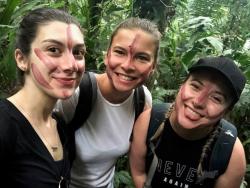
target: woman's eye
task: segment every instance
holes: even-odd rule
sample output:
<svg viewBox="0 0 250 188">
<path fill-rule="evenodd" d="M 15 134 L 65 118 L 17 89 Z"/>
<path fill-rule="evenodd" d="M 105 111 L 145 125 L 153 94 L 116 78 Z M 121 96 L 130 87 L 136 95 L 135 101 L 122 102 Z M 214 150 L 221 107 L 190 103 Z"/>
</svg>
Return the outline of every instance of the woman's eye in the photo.
<svg viewBox="0 0 250 188">
<path fill-rule="evenodd" d="M 150 61 L 150 58 L 142 55 L 138 55 L 136 58 L 141 61 L 147 62 L 145 61 Z"/>
<path fill-rule="evenodd" d="M 53 55 L 59 55 L 61 52 L 62 51 L 58 48 L 54 47 L 50 47 L 49 49 L 48 47 L 48 51 Z"/>
<path fill-rule="evenodd" d="M 192 83 L 190 84 L 193 89 L 198 90 L 200 86 L 199 85 L 195 83 Z"/>
<path fill-rule="evenodd" d="M 83 49 L 74 49 L 73 52 L 74 57 L 78 60 L 82 60 L 83 59 L 85 54 L 85 50 Z"/>
<path fill-rule="evenodd" d="M 223 103 L 224 99 L 223 101 L 223 97 L 219 96 L 211 96 L 212 99 L 215 103 L 219 104 Z"/>
<path fill-rule="evenodd" d="M 125 55 L 125 52 L 121 50 L 114 50 L 114 53 L 120 55 Z"/>
</svg>

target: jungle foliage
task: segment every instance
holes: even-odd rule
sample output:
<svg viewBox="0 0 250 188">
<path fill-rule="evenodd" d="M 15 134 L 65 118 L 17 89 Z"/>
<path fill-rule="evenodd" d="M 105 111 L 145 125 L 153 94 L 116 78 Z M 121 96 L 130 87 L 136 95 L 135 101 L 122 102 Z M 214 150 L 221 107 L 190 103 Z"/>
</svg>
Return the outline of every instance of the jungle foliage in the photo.
<svg viewBox="0 0 250 188">
<path fill-rule="evenodd" d="M 156 73 L 153 77 L 147 84 L 151 91 L 155 103 L 162 101 L 172 101 L 179 86 L 187 72 L 187 68 L 199 58 L 203 56 L 218 55 L 224 55 L 233 58 L 238 65 L 247 77 L 247 84 L 241 98 L 228 118 L 237 125 L 239 132 L 239 136 L 244 145 L 248 164 L 246 176 L 246 182 L 250 182 L 250 70 L 250 33 L 249 29 L 250 17 L 250 0 L 240 0 L 236 1 L 232 0 L 63 0 L 45 0 L 41 2 L 37 0 L 30 1 L 26 0 L 0 0 L 0 98 L 8 96 L 11 92 L 15 84 L 16 77 L 15 62 L 13 57 L 15 30 L 22 17 L 27 11 L 40 7 L 51 7 L 64 9 L 79 19 L 82 26 L 86 30 L 85 35 L 85 39 L 87 47 L 86 66 L 88 70 L 104 71 L 103 59 L 109 40 L 111 32 L 118 23 L 128 17 L 133 16 L 137 16 L 150 19 L 157 23 L 162 34 L 162 38 L 160 52 L 160 59 Z M 126 155 L 120 159 L 117 168 L 115 183 L 117 187 L 133 187 L 128 171 Z"/>
</svg>

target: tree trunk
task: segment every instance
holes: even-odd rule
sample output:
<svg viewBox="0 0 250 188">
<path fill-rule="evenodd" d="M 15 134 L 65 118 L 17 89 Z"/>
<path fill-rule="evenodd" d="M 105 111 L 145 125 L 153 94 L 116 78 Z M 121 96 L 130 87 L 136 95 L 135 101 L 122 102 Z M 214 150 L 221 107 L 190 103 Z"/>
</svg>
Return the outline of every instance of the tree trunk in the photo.
<svg viewBox="0 0 250 188">
<path fill-rule="evenodd" d="M 139 16 L 139 17 L 148 19 L 155 22 L 158 26 L 159 27 L 159 31 L 163 34 L 171 18 L 174 16 L 175 12 L 175 8 L 172 3 L 173 3 L 173 0 L 135 0 L 133 6 L 133 11 L 134 9 L 133 15 L 135 16 Z"/>
</svg>

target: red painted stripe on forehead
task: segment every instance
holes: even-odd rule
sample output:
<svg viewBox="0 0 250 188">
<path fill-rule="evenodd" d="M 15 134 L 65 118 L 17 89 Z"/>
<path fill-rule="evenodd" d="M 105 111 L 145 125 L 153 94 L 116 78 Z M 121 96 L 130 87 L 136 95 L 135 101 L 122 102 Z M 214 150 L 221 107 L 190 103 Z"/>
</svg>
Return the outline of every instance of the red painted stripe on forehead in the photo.
<svg viewBox="0 0 250 188">
<path fill-rule="evenodd" d="M 131 56 L 133 54 L 136 46 L 136 41 L 139 39 L 140 35 L 136 34 L 132 42 L 129 46 L 129 51 Z"/>
<path fill-rule="evenodd" d="M 67 41 L 68 49 L 71 51 L 73 47 L 72 34 L 71 28 L 70 25 L 67 27 Z"/>
</svg>

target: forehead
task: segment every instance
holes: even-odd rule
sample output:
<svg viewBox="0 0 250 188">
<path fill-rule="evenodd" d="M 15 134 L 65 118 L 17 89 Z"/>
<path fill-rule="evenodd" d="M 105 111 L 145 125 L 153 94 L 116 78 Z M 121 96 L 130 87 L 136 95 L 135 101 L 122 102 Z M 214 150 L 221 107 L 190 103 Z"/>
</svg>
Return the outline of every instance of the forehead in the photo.
<svg viewBox="0 0 250 188">
<path fill-rule="evenodd" d="M 231 90 L 230 83 L 220 74 L 214 71 L 210 70 L 211 71 L 195 71 L 190 74 L 189 80 L 198 80 L 202 82 L 206 82 L 213 86 L 219 90 L 223 93 L 228 94 L 230 95 L 232 91 Z"/>
<path fill-rule="evenodd" d="M 115 36 L 114 37 L 112 42 L 112 46 L 120 46 L 127 47 L 131 45 L 131 44 L 135 45 L 133 47 L 139 50 L 145 51 L 143 50 L 150 51 L 154 51 L 156 47 L 155 40 L 153 36 L 153 35 L 139 29 L 119 29 Z"/>
<path fill-rule="evenodd" d="M 41 41 L 43 40 L 50 39 L 57 40 L 63 42 L 68 42 L 66 41 L 70 38 L 72 41 L 73 42 L 79 43 L 83 43 L 84 41 L 83 35 L 80 29 L 77 25 L 73 24 L 68 24 L 63 22 L 57 21 L 53 21 L 45 24 L 40 25 L 38 28 L 35 40 Z"/>
</svg>

